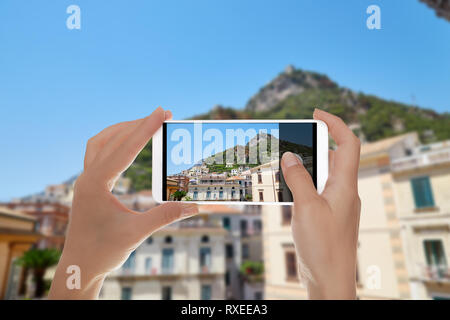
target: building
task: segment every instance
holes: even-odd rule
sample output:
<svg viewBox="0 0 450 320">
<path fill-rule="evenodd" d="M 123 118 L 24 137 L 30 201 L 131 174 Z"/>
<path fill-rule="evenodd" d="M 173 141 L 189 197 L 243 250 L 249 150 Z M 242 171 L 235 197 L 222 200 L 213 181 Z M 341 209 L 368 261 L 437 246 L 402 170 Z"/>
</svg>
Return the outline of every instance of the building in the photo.
<svg viewBox="0 0 450 320">
<path fill-rule="evenodd" d="M 169 300 L 174 299 L 178 300 L 199 299 L 207 300 L 212 299 L 224 299 L 225 293 L 225 260 L 224 245 L 225 229 L 204 224 L 181 221 L 156 232 L 135 250 L 120 269 L 110 274 L 105 281 L 100 295 L 100 299 L 142 299 Z"/>
<path fill-rule="evenodd" d="M 280 202 L 284 200 L 283 188 L 280 188 L 280 178 L 279 160 L 273 160 L 273 161 L 254 167 L 250 169 L 251 179 L 252 193 L 253 201 L 258 202 Z"/>
<path fill-rule="evenodd" d="M 188 191 L 187 195 L 190 199 L 194 200 L 203 201 L 211 200 L 230 201 L 239 201 L 242 193 L 241 190 L 241 184 L 234 180 L 227 180 L 226 174 L 212 174 L 208 175 L 203 175 L 191 180 L 188 187 Z"/>
<path fill-rule="evenodd" d="M 143 190 L 136 193 L 130 194 L 126 194 L 116 195 L 116 198 L 129 209 L 136 211 L 146 211 L 156 206 L 156 203 L 152 195 L 152 190 Z"/>
<path fill-rule="evenodd" d="M 225 247 L 226 271 L 225 275 L 226 291 L 225 298 L 230 300 L 239 299 L 252 300 L 256 299 L 258 300 L 264 298 L 264 291 L 263 274 L 253 274 L 247 275 L 242 272 L 244 263 L 248 262 L 263 265 L 262 229 L 261 214 L 260 207 L 256 206 L 247 206 L 233 207 L 214 204 L 216 205 L 204 205 L 200 206 L 200 212 L 196 219 L 202 219 L 215 226 L 222 226 L 227 232 L 224 245 Z"/>
<path fill-rule="evenodd" d="M 189 177 L 188 176 L 180 175 L 174 175 L 172 176 L 168 176 L 166 179 L 166 187 L 167 199 L 174 200 L 174 196 L 177 191 L 188 192 L 189 181 Z"/>
<path fill-rule="evenodd" d="M 131 179 L 126 177 L 121 176 L 116 182 L 115 184 L 112 192 L 115 194 L 128 194 L 131 188 Z"/>
<path fill-rule="evenodd" d="M 175 175 L 167 177 L 174 180 L 177 182 L 178 190 L 181 191 L 186 191 L 187 193 L 189 182 L 189 177 L 181 175 Z"/>
<path fill-rule="evenodd" d="M 410 133 L 372 143 L 362 145 L 358 183 L 360 197 L 362 202 L 358 250 L 357 275 L 358 293 L 359 299 L 404 299 L 447 298 L 448 294 L 449 230 L 450 221 L 449 194 L 450 177 L 448 143 L 421 146 L 416 133 Z M 267 299 L 297 299 L 306 298 L 306 291 L 298 281 L 297 263 L 290 229 L 291 207 L 263 206 L 264 241 L 264 256 L 266 268 L 265 291 Z"/>
<path fill-rule="evenodd" d="M 450 299 L 450 158 L 450 141 L 437 143 L 413 148 L 408 156 L 402 157 L 393 160 L 391 165 L 392 169 L 395 201 L 398 205 L 398 215 L 401 227 L 401 237 L 405 245 L 406 265 L 408 271 L 411 299 Z"/>
<path fill-rule="evenodd" d="M 20 283 L 23 283 L 24 274 L 22 268 L 15 264 L 16 259 L 21 256 L 38 240 L 40 235 L 35 229 L 36 218 L 15 210 L 12 210 L 4 206 L 0 206 L 0 299 L 16 299 L 24 288 L 20 288 Z"/>
<path fill-rule="evenodd" d="M 45 190 L 44 196 L 42 200 L 52 201 L 56 201 L 71 207 L 71 205 L 73 197 L 73 184 L 58 184 L 56 185 L 48 185 Z"/>
<path fill-rule="evenodd" d="M 191 218 L 177 222 L 155 233 L 139 247 L 134 252 L 121 268 L 107 277 L 101 293 L 101 298 L 106 299 L 262 299 L 264 288 L 262 274 L 254 274 L 244 277 L 241 271 L 243 262 L 248 261 L 262 264 L 262 232 L 261 217 L 259 207 L 253 206 L 246 208 L 221 205 L 201 205 L 199 214 Z"/>
<path fill-rule="evenodd" d="M 41 249 L 46 248 L 54 248 L 62 250 L 64 244 L 66 228 L 68 224 L 70 207 L 57 202 L 43 201 L 39 198 L 34 199 L 16 201 L 4 204 L 8 209 L 17 210 L 35 218 L 36 218 L 36 231 L 43 235 L 36 244 L 36 247 Z"/>
<path fill-rule="evenodd" d="M 239 175 L 230 177 L 225 180 L 227 181 L 231 181 L 239 184 L 239 197 L 240 201 L 248 201 L 252 199 L 252 183 L 251 178 L 250 171 L 248 171 L 248 174 L 242 173 Z"/>
<path fill-rule="evenodd" d="M 167 179 L 166 177 L 166 191 L 167 199 L 172 199 L 175 192 L 178 191 L 178 184 L 177 180 L 173 179 L 168 177 Z"/>
</svg>

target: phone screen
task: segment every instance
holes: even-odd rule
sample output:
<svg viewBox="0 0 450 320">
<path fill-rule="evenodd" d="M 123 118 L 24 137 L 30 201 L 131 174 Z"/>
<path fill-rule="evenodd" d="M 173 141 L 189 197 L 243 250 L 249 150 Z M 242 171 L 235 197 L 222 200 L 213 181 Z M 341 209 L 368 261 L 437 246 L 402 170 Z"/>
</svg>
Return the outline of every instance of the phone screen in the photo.
<svg viewBox="0 0 450 320">
<path fill-rule="evenodd" d="M 280 164 L 280 160 L 284 152 L 290 151 L 300 156 L 316 187 L 317 185 L 316 144 L 317 140 L 316 123 L 276 122 L 232 122 L 228 123 L 220 122 L 171 122 L 163 124 L 163 201 L 220 201 L 243 202 L 293 202 L 292 195 L 285 182 Z"/>
</svg>

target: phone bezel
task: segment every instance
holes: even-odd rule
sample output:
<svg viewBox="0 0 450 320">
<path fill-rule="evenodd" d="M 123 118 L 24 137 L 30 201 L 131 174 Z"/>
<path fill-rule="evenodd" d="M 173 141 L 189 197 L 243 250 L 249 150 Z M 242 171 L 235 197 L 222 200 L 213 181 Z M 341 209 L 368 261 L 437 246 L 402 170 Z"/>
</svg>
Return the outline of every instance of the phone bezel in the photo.
<svg viewBox="0 0 450 320">
<path fill-rule="evenodd" d="M 316 140 L 317 190 L 319 194 L 323 192 L 328 176 L 328 153 L 329 149 L 328 142 L 328 128 L 325 122 L 318 120 L 269 120 L 265 119 L 263 120 L 173 120 L 165 121 L 165 123 L 316 123 Z M 152 138 L 152 191 L 153 197 L 158 203 L 173 202 L 162 199 L 162 193 L 163 183 L 162 178 L 163 174 L 163 126 L 161 126 Z M 294 202 L 267 202 L 223 201 L 182 201 L 180 202 L 203 204 L 245 205 L 292 205 Z"/>
</svg>

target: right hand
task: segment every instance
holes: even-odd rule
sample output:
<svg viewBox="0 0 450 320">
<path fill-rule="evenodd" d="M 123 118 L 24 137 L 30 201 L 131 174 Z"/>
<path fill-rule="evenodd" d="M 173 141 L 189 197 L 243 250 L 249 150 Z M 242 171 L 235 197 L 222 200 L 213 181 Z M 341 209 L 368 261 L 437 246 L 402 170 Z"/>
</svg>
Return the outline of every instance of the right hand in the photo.
<svg viewBox="0 0 450 320">
<path fill-rule="evenodd" d="M 330 134 L 337 144 L 337 150 L 329 152 L 329 176 L 323 193 L 319 196 L 310 175 L 299 160 L 294 154 L 287 152 L 283 155 L 281 165 L 286 182 L 293 195 L 294 203 L 291 227 L 299 263 L 300 274 L 307 287 L 309 298 L 314 299 L 356 299 L 356 256 L 361 203 L 358 194 L 357 184 L 360 155 L 360 141 L 340 118 L 323 111 L 316 109 L 314 113 L 314 119 L 324 121 L 328 126 Z"/>
</svg>

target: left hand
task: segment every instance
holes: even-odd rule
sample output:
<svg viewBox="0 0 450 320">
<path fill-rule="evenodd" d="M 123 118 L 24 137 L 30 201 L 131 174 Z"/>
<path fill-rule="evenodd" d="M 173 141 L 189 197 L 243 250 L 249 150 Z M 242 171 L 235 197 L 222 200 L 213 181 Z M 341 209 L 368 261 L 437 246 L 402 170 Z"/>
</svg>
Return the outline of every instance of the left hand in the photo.
<svg viewBox="0 0 450 320">
<path fill-rule="evenodd" d="M 159 107 L 149 116 L 142 119 L 116 124 L 107 128 L 88 141 L 84 164 L 84 171 L 77 179 L 74 192 L 74 196 L 64 250 L 56 271 L 49 295 L 49 299 L 88 299 L 97 297 L 104 279 L 107 274 L 122 265 L 131 253 L 148 237 L 155 231 L 177 220 L 196 214 L 198 210 L 196 204 L 170 203 L 164 204 L 142 213 L 133 211 L 125 207 L 111 192 L 115 182 L 122 173 L 128 168 L 153 135 L 161 126 L 164 121 L 171 118 L 171 113 Z M 66 270 L 69 265 L 76 265 L 80 267 L 81 273 L 81 288 L 77 290 L 69 290 L 66 286 L 66 280 L 68 276 Z"/>
</svg>

